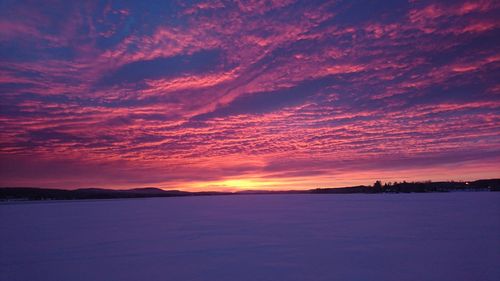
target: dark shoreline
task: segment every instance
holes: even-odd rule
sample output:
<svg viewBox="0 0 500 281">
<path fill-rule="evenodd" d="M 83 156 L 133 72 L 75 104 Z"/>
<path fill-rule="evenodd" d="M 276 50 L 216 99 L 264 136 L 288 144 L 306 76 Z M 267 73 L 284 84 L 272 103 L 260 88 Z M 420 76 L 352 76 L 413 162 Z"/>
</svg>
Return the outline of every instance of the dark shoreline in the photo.
<svg viewBox="0 0 500 281">
<path fill-rule="evenodd" d="M 175 190 L 164 190 L 157 188 L 140 188 L 124 190 L 103 189 L 93 188 L 69 190 L 27 187 L 4 187 L 0 188 L 0 201 L 30 201 L 53 200 L 75 200 L 98 199 L 116 199 L 139 198 L 170 197 L 195 196 L 234 195 L 267 194 L 350 194 L 405 193 L 451 192 L 454 191 L 500 191 L 500 179 L 487 179 L 467 182 L 457 182 L 453 181 L 441 182 L 400 182 L 381 184 L 379 181 L 372 186 L 362 186 L 331 188 L 320 188 L 304 190 L 276 191 L 251 191 L 229 192 L 191 192 Z"/>
</svg>

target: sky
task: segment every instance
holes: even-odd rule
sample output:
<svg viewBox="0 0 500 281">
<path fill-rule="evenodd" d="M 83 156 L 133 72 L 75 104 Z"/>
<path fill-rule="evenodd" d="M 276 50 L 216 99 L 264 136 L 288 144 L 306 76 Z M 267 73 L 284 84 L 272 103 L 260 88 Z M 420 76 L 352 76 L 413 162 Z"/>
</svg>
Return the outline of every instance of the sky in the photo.
<svg viewBox="0 0 500 281">
<path fill-rule="evenodd" d="M 274 1 L 48 1 L 0 0 L 0 186 L 32 186 L 70 189 L 88 187 L 116 188 L 151 187 L 197 191 L 257 189 L 287 190 L 371 184 L 375 181 L 464 180 L 500 177 L 500 1 Z"/>
</svg>

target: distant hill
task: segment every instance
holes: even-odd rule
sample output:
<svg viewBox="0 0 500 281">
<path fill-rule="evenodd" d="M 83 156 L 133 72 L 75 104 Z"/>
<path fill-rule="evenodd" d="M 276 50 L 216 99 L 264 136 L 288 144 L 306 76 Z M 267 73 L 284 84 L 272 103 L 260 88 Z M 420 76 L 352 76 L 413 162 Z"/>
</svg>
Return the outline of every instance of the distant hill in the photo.
<svg viewBox="0 0 500 281">
<path fill-rule="evenodd" d="M 13 188 L 0 188 L 0 199 L 15 199 L 38 200 L 45 200 L 49 199 L 56 200 L 94 199 L 132 198 L 157 197 L 185 196 L 194 194 L 176 190 L 164 190 L 156 188 L 140 188 L 125 190 L 117 190 L 93 188 L 89 188 L 73 190 L 50 189 L 26 187 L 17 187 Z"/>
<path fill-rule="evenodd" d="M 91 199 L 145 198 L 150 197 L 198 196 L 219 195 L 240 195 L 263 194 L 341 194 L 364 193 L 400 193 L 423 192 L 441 192 L 464 191 L 500 191 L 500 179 L 485 179 L 468 182 L 457 182 L 453 181 L 443 182 L 401 182 L 387 183 L 383 184 L 377 181 L 373 186 L 361 186 L 334 188 L 321 188 L 306 190 L 276 191 L 260 190 L 249 190 L 232 193 L 228 192 L 215 192 L 211 191 L 203 192 L 190 192 L 175 190 L 164 190 L 152 187 L 118 190 L 95 188 L 88 188 L 72 190 L 52 189 L 29 187 L 6 187 L 0 188 L 0 200 L 68 200 Z"/>
</svg>

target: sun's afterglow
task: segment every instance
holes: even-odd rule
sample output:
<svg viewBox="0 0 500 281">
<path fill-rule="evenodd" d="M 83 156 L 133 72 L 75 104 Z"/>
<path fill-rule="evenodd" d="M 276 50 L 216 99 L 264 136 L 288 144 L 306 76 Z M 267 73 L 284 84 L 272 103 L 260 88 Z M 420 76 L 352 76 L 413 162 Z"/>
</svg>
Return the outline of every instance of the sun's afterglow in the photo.
<svg viewBox="0 0 500 281">
<path fill-rule="evenodd" d="M 192 189 L 191 187 L 190 190 L 220 190 L 231 191 L 254 190 L 274 190 L 287 185 L 287 183 L 280 181 L 255 178 L 239 178 L 237 179 L 227 179 L 219 181 L 201 182 L 192 185 Z"/>
</svg>

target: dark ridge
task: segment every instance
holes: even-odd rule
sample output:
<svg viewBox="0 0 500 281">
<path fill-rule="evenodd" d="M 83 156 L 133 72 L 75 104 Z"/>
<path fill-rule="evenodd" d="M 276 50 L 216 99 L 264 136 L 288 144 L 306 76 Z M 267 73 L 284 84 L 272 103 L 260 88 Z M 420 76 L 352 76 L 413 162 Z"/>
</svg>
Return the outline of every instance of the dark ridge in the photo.
<svg viewBox="0 0 500 281">
<path fill-rule="evenodd" d="M 47 189 L 41 188 L 14 187 L 16 188 L 0 188 L 0 200 L 67 200 L 90 199 L 104 199 L 127 198 L 163 197 L 180 196 L 195 195 L 191 193 L 175 190 L 164 190 L 156 188 L 141 188 L 126 190 L 115 190 L 95 188 L 89 188 L 73 190 Z"/>
<path fill-rule="evenodd" d="M 216 192 L 212 191 L 200 192 L 191 192 L 175 190 L 164 190 L 152 187 L 128 189 L 129 190 L 116 190 L 96 188 L 88 188 L 72 190 L 52 189 L 28 187 L 6 187 L 0 188 L 0 200 L 66 200 L 99 199 L 136 198 L 159 197 L 196 196 L 227 195 L 273 194 L 342 194 L 365 193 L 371 194 L 376 193 L 413 193 L 436 192 L 471 191 L 500 191 L 500 179 L 481 179 L 483 180 L 470 181 L 424 182 L 406 182 L 382 183 L 378 180 L 373 186 L 361 186 L 334 188 L 319 188 L 307 190 L 274 191 L 262 190 L 249 190 L 232 193 L 230 192 Z"/>
</svg>

